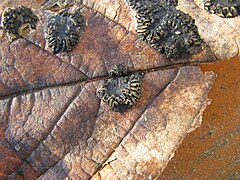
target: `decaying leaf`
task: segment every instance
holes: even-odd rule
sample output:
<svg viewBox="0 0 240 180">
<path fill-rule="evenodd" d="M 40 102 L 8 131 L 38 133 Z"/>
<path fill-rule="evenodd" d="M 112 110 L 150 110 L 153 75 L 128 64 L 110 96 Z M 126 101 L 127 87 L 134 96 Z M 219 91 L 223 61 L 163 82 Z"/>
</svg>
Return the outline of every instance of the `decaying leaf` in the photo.
<svg viewBox="0 0 240 180">
<path fill-rule="evenodd" d="M 123 64 L 129 66 L 132 71 L 157 68 L 177 64 L 195 62 L 206 62 L 215 60 L 214 56 L 206 46 L 200 53 L 185 58 L 173 59 L 168 59 L 154 50 L 146 44 L 138 40 L 136 36 L 128 31 L 123 27 L 90 9 L 85 8 L 85 15 L 87 19 L 88 26 L 86 28 L 80 43 L 69 53 L 63 53 L 56 56 L 52 54 L 50 49 L 45 49 L 46 43 L 44 36 L 44 27 L 46 19 L 52 12 L 48 10 L 44 10 L 35 13 L 41 18 L 36 31 L 32 31 L 26 39 L 20 39 L 10 43 L 3 34 L 1 50 L 0 53 L 4 60 L 0 62 L 5 70 L 0 73 L 3 74 L 2 83 L 3 95 L 11 94 L 30 89 L 35 89 L 47 86 L 60 85 L 108 75 L 107 72 L 114 64 Z M 33 49 L 28 56 L 23 56 L 29 49 Z M 28 68 L 24 68 L 25 63 L 22 62 L 28 62 Z M 9 72 L 16 74 L 16 76 L 12 76 Z M 17 55 L 11 52 L 18 51 Z"/>
<path fill-rule="evenodd" d="M 209 14 L 204 8 L 204 0 L 178 0 L 178 4 L 177 8 L 182 11 L 189 14 L 190 16 L 194 18 L 199 31 L 201 37 L 210 48 L 213 53 L 215 54 L 218 59 L 229 59 L 232 57 L 240 55 L 239 51 L 240 41 L 239 26 L 240 28 L 240 17 L 230 18 L 222 18 L 218 16 L 213 14 Z M 137 24 L 135 16 L 137 14 L 128 6 L 124 0 L 100 0 L 102 1 L 94 0 L 75 0 L 76 2 L 81 3 L 88 7 L 92 8 L 126 28 L 129 31 L 136 34 L 136 30 Z M 58 2 L 59 6 L 64 4 L 59 1 L 55 0 L 50 0 L 44 5 L 47 7 L 52 6 Z M 72 2 L 73 0 L 67 0 L 66 2 Z"/>
<path fill-rule="evenodd" d="M 207 95 L 215 76 L 212 72 L 202 73 L 199 67 L 193 65 L 206 62 L 215 61 L 221 57 L 229 57 L 237 54 L 234 47 L 230 49 L 214 49 L 219 42 L 211 43 L 210 36 L 204 34 L 201 26 L 202 21 L 193 11 L 195 6 L 201 12 L 199 7 L 191 0 L 188 6 L 180 1 L 180 7 L 190 7 L 188 13 L 195 18 L 200 34 L 206 43 L 200 52 L 187 57 L 168 59 L 137 38 L 135 31 L 135 14 L 123 0 L 111 0 L 74 2 L 70 0 L 60 1 L 38 1 L 10 0 L 0 2 L 0 12 L 9 7 L 23 5 L 33 9 L 39 20 L 36 30 L 31 30 L 28 35 L 12 42 L 9 41 L 4 30 L 0 29 L 0 106 L 1 144 L 0 149 L 6 154 L 0 158 L 0 175 L 4 178 L 9 177 L 13 178 L 22 177 L 30 179 L 63 179 L 68 177 L 72 179 L 95 179 L 120 178 L 124 179 L 128 177 L 139 178 L 154 178 L 159 175 L 173 155 L 175 150 L 186 134 L 200 125 L 202 113 L 209 102 Z M 107 73 L 114 64 L 122 64 L 128 66 L 130 72 L 144 72 L 145 74 L 142 84 L 142 97 L 134 108 L 123 113 L 113 112 L 108 106 L 104 105 L 96 95 L 96 91 L 101 85 L 103 80 L 108 79 Z M 62 9 L 68 7 L 72 11 L 83 7 L 87 25 L 79 42 L 69 53 L 64 52 L 54 55 L 48 47 L 45 38 L 45 31 L 47 19 Z M 218 36 L 226 37 L 220 28 Z M 226 41 L 226 43 L 235 43 L 236 39 Z M 12 164 L 9 169 L 5 168 L 8 164 Z M 208 15 L 200 17 L 209 17 L 214 15 Z M 4 160 L 10 157 L 12 161 Z M 239 24 L 239 20 L 232 25 Z M 211 33 L 217 34 L 216 30 Z"/>
</svg>

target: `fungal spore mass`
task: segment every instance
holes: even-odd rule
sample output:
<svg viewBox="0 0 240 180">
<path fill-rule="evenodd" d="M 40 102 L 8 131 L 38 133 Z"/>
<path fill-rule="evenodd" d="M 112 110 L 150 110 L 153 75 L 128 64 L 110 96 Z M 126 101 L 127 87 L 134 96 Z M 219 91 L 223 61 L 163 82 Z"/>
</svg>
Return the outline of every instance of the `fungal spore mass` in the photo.
<svg viewBox="0 0 240 180">
<path fill-rule="evenodd" d="M 39 20 L 39 18 L 34 14 L 32 10 L 27 7 L 23 6 L 18 6 L 20 7 L 12 8 L 8 8 L 5 10 L 4 11 L 2 15 L 2 20 L 1 25 L 7 32 L 9 39 L 12 41 L 22 36 L 24 36 L 29 32 L 30 28 L 32 29 L 36 29 L 37 23 Z"/>
<path fill-rule="evenodd" d="M 108 104 L 113 111 L 119 112 L 123 112 L 133 107 L 140 99 L 142 95 L 142 86 L 143 76 L 145 76 L 141 73 L 133 73 L 131 74 L 127 72 L 127 67 L 122 65 L 114 65 L 109 72 L 110 78 L 111 79 L 104 80 L 101 86 L 97 91 L 97 95 L 103 102 Z"/>
<path fill-rule="evenodd" d="M 73 13 L 68 12 L 68 9 L 67 9 L 53 16 L 47 20 L 47 26 L 45 31 L 46 37 L 46 39 L 48 43 L 48 47 L 51 48 L 52 52 L 56 54 L 60 52 L 68 52 L 72 50 L 74 46 L 76 46 L 82 35 L 85 29 L 86 23 L 85 17 L 82 14 L 82 9 L 78 9 Z"/>
</svg>

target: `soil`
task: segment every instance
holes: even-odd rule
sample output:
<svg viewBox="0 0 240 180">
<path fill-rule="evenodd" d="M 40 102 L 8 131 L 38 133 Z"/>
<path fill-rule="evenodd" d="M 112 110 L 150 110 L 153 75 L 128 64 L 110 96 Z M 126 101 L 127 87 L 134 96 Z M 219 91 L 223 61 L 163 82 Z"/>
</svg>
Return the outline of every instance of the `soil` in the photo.
<svg viewBox="0 0 240 180">
<path fill-rule="evenodd" d="M 219 62 L 213 64 L 201 65 L 201 69 L 204 71 L 212 71 L 218 75 L 211 90 L 208 97 L 213 101 L 207 108 L 204 113 L 202 125 L 196 130 L 188 135 L 181 144 L 177 150 L 174 156 L 158 179 L 240 179 L 240 102 L 240 58 L 232 58 L 234 59 Z"/>
</svg>

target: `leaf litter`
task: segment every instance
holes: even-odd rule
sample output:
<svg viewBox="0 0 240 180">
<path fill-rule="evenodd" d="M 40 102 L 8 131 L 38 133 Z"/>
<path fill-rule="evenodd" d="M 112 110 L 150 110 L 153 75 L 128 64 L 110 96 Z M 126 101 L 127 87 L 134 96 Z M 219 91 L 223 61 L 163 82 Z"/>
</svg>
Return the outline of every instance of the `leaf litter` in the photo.
<svg viewBox="0 0 240 180">
<path fill-rule="evenodd" d="M 93 29 L 99 29 L 95 33 L 89 28 L 83 36 L 82 42 L 69 54 L 53 55 L 44 49 L 45 43 L 41 33 L 42 29 L 40 24 L 37 31 L 24 39 L 18 40 L 9 46 L 11 50 L 20 48 L 25 43 L 24 52 L 28 47 L 31 52 L 35 49 L 36 53 L 30 55 L 32 63 L 36 67 L 36 57 L 46 56 L 51 63 L 56 62 L 52 68 L 46 69 L 47 73 L 53 71 L 57 75 L 49 76 L 45 81 L 40 81 L 43 76 L 33 77 L 44 69 L 37 69 L 27 78 L 23 77 L 25 84 L 14 88 L 3 86 L 1 91 L 6 98 L 0 102 L 6 109 L 7 115 L 3 115 L 4 121 L 0 123 L 6 124 L 5 133 L 5 138 L 13 148 L 18 146 L 18 156 L 30 165 L 37 175 L 41 178 L 89 178 L 93 176 L 98 179 L 106 177 L 110 173 L 115 177 L 156 177 L 164 168 L 178 145 L 190 129 L 195 129 L 201 121 L 202 113 L 208 103 L 207 93 L 215 76 L 211 73 L 203 74 L 198 67 L 179 67 L 186 65 L 207 61 L 215 60 L 214 55 L 208 51 L 196 55 L 188 59 L 180 59 L 176 62 L 166 59 L 137 39 L 122 26 L 110 21 L 101 15 L 88 9 L 86 15 L 89 25 Z M 100 80 L 107 77 L 107 70 L 119 60 L 121 64 L 130 65 L 130 72 L 147 71 L 143 84 L 143 97 L 135 108 L 123 115 L 109 111 L 107 107 L 101 105 L 99 99 L 96 98 L 96 90 L 100 84 Z M 11 58 L 18 63 L 24 55 Z M 20 62 L 16 68 L 25 67 Z M 5 55 L 10 49 L 3 49 L 6 51 Z M 40 60 L 47 64 L 45 59 Z M 105 38 L 100 39 L 99 34 Z M 98 51 L 95 55 L 93 50 Z M 104 42 L 106 37 L 108 43 Z M 17 72 L 13 78 L 18 76 Z M 95 48 L 91 49 L 90 44 Z M 21 94 L 24 90 L 27 93 Z M 23 172 L 25 167 L 23 162 Z M 53 107 L 57 110 L 52 111 Z M 149 166 L 152 162 L 153 166 Z"/>
</svg>

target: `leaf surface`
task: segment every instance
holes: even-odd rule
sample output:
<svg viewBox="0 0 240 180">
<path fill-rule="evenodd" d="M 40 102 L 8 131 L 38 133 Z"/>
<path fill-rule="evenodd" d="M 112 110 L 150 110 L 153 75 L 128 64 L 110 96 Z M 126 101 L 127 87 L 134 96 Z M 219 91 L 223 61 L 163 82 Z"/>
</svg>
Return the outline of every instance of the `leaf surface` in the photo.
<svg viewBox="0 0 240 180">
<path fill-rule="evenodd" d="M 40 19 L 36 30 L 31 31 L 26 37 L 10 42 L 7 37 L 5 31 L 1 29 L 0 62 L 0 122 L 2 135 L 0 148 L 7 155 L 0 159 L 0 168 L 12 164 L 10 169 L 1 168 L 0 177 L 10 177 L 15 178 L 21 176 L 31 179 L 37 177 L 41 179 L 63 179 L 68 177 L 72 179 L 98 179 L 117 178 L 124 179 L 129 177 L 138 178 L 154 178 L 159 175 L 173 155 L 177 147 L 186 135 L 200 125 L 202 114 L 210 100 L 206 98 L 215 76 L 212 72 L 204 73 L 196 66 L 200 63 L 215 61 L 221 56 L 207 40 L 201 52 L 192 56 L 178 59 L 167 59 L 143 42 L 137 39 L 135 32 L 134 12 L 127 5 L 125 1 L 113 0 L 75 2 L 65 1 L 48 1 L 44 2 L 19 0 L 17 1 L 1 1 L 0 11 L 12 6 L 23 5 L 33 8 Z M 113 112 L 96 97 L 96 92 L 104 79 L 108 78 L 107 73 L 113 64 L 123 64 L 128 66 L 131 72 L 144 72 L 143 89 L 143 96 L 134 108 L 124 113 Z M 82 2 L 84 9 L 84 14 L 87 20 L 87 27 L 80 42 L 71 52 L 54 55 L 47 46 L 44 36 L 44 28 L 48 17 L 53 14 L 52 7 L 62 8 L 67 4 L 72 10 L 80 7 Z M 12 162 L 4 159 L 12 157 Z M 196 3 L 189 2 L 189 7 Z M 197 24 L 201 35 L 201 27 Z M 224 56 L 230 51 L 226 49 Z M 180 0 L 180 7 L 184 7 Z M 199 21 L 196 15 L 196 23 Z M 234 51 L 231 56 L 236 55 Z"/>
<path fill-rule="evenodd" d="M 239 48 L 240 44 L 240 33 L 239 29 L 240 25 L 240 17 L 238 16 L 234 18 L 222 18 L 216 15 L 211 14 L 204 10 L 204 0 L 178 0 L 178 4 L 177 8 L 188 14 L 194 18 L 199 31 L 200 36 L 209 47 L 217 59 L 223 60 L 224 59 L 229 59 L 235 56 L 240 56 Z M 137 23 L 135 17 L 136 13 L 130 8 L 124 0 L 100 0 L 102 1 L 94 0 L 66 0 L 70 3 L 76 2 L 92 8 L 109 18 L 113 20 L 125 28 L 129 31 L 135 34 Z M 48 0 L 45 5 L 46 7 L 50 7 L 57 3 L 62 7 L 66 1 L 63 2 L 55 0 Z"/>
</svg>

